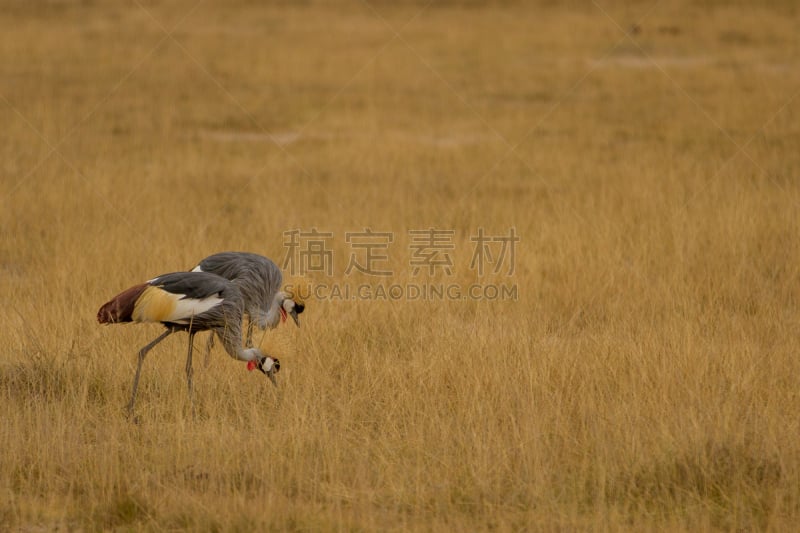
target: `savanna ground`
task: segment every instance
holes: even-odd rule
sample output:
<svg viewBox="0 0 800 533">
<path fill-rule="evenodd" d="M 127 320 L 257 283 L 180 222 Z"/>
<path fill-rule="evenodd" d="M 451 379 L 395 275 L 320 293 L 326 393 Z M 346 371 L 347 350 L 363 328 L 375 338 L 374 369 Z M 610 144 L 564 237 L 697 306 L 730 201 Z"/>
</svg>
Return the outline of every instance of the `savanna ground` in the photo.
<svg viewBox="0 0 800 533">
<path fill-rule="evenodd" d="M 0 30 L 0 344 L 0 524 L 7 529 L 384 530 L 787 530 L 800 523 L 800 313 L 800 181 L 800 12 L 792 1 L 761 7 L 721 2 L 464 2 L 162 2 L 2 2 Z M 317 286 L 426 282 L 517 285 L 518 300 L 311 300 L 299 329 L 285 325 L 265 339 L 283 362 L 279 390 L 216 348 L 207 368 L 195 358 L 195 419 L 190 414 L 183 371 L 187 335 L 175 335 L 152 352 L 145 364 L 135 424 L 125 416 L 137 349 L 161 331 L 158 325 L 99 326 L 96 308 L 122 289 L 168 271 L 187 269 L 212 251 L 250 250 L 283 260 L 287 230 L 332 232 L 333 274 L 310 273 Z M 412 274 L 409 229 L 453 229 L 453 273 Z M 472 237 L 481 226 L 492 236 L 517 228 L 515 272 L 479 275 L 470 268 Z M 345 272 L 351 248 L 344 234 L 366 228 L 395 233 L 381 266 L 394 272 L 390 279 Z"/>
</svg>

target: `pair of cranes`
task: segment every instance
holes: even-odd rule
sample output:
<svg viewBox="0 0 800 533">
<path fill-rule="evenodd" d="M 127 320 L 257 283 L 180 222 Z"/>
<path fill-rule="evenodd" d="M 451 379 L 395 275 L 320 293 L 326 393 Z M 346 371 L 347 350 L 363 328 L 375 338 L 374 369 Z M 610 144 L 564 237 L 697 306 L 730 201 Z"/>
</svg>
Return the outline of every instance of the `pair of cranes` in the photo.
<svg viewBox="0 0 800 533">
<path fill-rule="evenodd" d="M 283 274 L 274 262 L 260 255 L 240 252 L 223 252 L 205 258 L 191 271 L 165 274 L 123 291 L 101 307 L 97 315 L 98 323 L 105 324 L 128 322 L 157 322 L 166 326 L 166 331 L 138 351 L 138 362 L 128 408 L 129 415 L 133 410 L 143 361 L 148 352 L 171 334 L 186 330 L 189 334 L 186 374 L 190 400 L 192 393 L 192 358 L 194 334 L 203 331 L 212 331 L 208 346 L 209 351 L 215 334 L 229 355 L 235 359 L 247 362 L 248 370 L 259 369 L 276 385 L 274 374 L 280 370 L 280 361 L 252 346 L 253 329 L 256 325 L 263 329 L 272 329 L 290 316 L 299 325 L 298 315 L 304 311 L 303 297 L 296 289 L 291 293 L 282 289 Z M 248 322 L 244 346 L 242 340 L 242 321 L 247 316 Z"/>
</svg>

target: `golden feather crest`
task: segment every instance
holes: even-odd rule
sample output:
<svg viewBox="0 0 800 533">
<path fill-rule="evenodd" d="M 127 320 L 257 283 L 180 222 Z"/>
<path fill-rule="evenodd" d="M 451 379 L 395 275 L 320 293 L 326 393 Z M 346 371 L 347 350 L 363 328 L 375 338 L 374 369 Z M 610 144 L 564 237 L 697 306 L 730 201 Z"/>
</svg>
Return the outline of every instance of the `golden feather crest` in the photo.
<svg viewBox="0 0 800 533">
<path fill-rule="evenodd" d="M 312 288 L 310 280 L 304 276 L 299 275 L 286 278 L 283 289 L 297 304 L 305 304 L 306 300 L 310 299 L 312 292 Z"/>
<path fill-rule="evenodd" d="M 295 352 L 295 337 L 296 333 L 294 324 L 283 324 L 271 330 L 256 330 L 254 333 L 254 340 L 256 345 L 261 351 L 265 355 L 276 357 L 280 359 L 287 356 L 292 357 Z"/>
</svg>

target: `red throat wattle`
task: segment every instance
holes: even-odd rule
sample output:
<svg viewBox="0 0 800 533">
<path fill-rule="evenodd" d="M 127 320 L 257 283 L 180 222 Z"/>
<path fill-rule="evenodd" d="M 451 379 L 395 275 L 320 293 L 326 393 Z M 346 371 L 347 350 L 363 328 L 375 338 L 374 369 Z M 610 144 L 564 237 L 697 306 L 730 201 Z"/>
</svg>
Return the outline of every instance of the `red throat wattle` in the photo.
<svg viewBox="0 0 800 533">
<path fill-rule="evenodd" d="M 253 371 L 256 367 L 256 362 L 252 360 L 250 361 L 248 361 L 247 366 L 248 371 Z"/>
<path fill-rule="evenodd" d="M 284 322 L 285 322 L 287 318 L 287 314 L 284 308 L 282 307 L 279 308 L 281 316 L 281 321 Z"/>
</svg>

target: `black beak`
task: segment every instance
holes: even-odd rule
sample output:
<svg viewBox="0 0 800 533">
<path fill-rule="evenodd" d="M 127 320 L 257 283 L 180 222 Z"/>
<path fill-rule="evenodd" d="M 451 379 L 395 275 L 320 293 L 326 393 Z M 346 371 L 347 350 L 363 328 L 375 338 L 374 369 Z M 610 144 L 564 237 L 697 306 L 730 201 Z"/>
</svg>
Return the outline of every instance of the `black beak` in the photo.
<svg viewBox="0 0 800 533">
<path fill-rule="evenodd" d="M 270 369 L 270 370 L 265 372 L 265 373 L 275 387 L 278 387 L 277 383 L 274 373 L 275 375 L 275 371 L 274 369 Z"/>
<path fill-rule="evenodd" d="M 273 358 L 273 363 L 269 369 L 270 370 L 264 370 L 263 365 L 267 358 L 262 359 L 262 364 L 259 368 L 270 380 L 275 387 L 278 386 L 276 381 L 275 374 L 279 372 L 280 368 L 280 363 L 277 358 Z"/>
<path fill-rule="evenodd" d="M 290 314 L 294 321 L 297 326 L 299 327 L 299 324 L 298 313 L 296 309 L 292 309 L 290 312 Z"/>
</svg>

